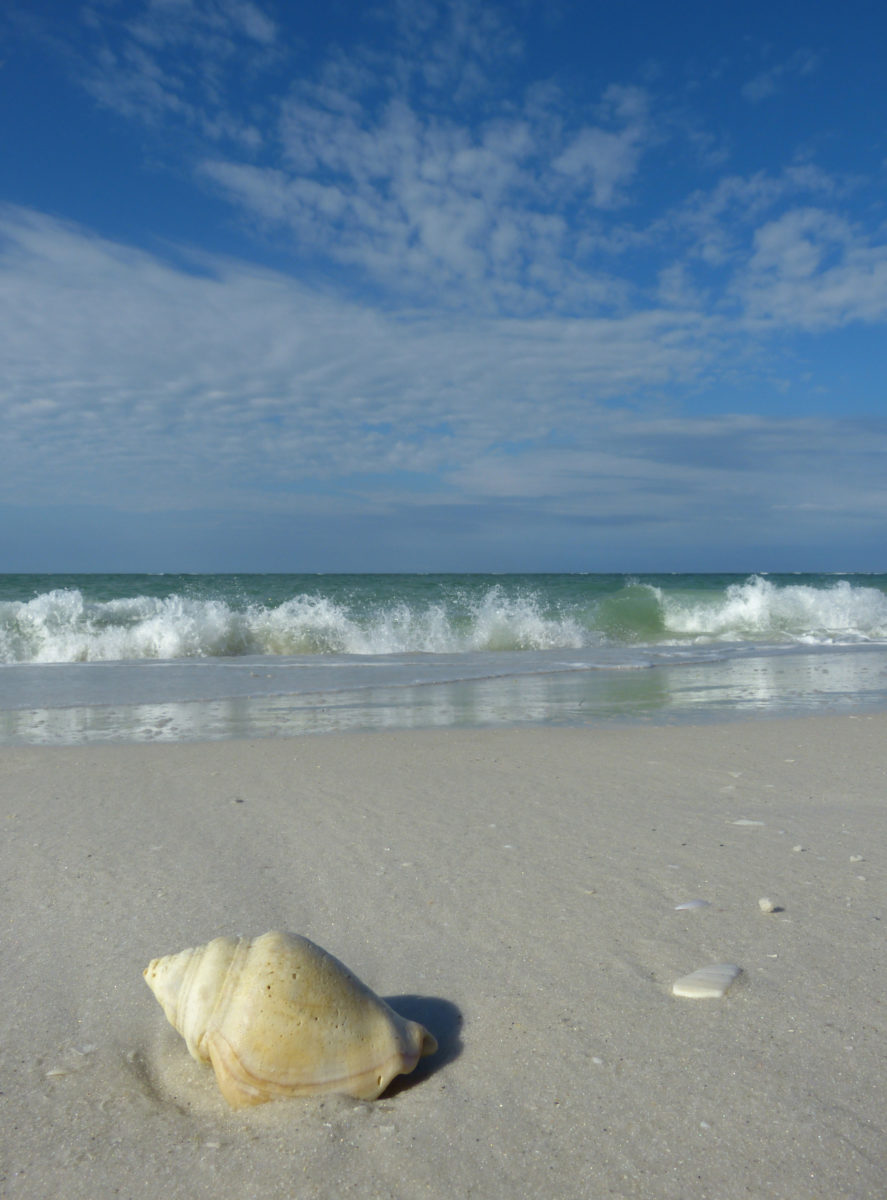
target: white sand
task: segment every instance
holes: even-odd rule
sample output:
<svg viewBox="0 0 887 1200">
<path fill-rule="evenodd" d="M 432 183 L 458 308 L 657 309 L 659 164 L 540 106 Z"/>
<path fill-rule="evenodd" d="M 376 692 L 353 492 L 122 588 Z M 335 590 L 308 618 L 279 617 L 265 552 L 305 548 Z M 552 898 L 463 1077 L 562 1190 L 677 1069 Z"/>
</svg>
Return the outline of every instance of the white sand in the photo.
<svg viewBox="0 0 887 1200">
<path fill-rule="evenodd" d="M 0 751 L 2 966 L 0 970 L 0 1196 L 11 1197 L 488 1197 L 883 1199 L 887 1192 L 887 1008 L 887 715 L 612 731 L 553 730 L 344 735 L 250 742 Z M 229 932 L 260 933 L 272 927 L 299 931 L 329 949 L 404 1014 L 424 1021 L 440 1040 L 441 1051 L 374 1104 L 337 1098 L 280 1102 L 231 1113 L 209 1071 L 192 1061 L 140 976 L 150 958 Z M 676 998 L 671 984 L 696 967 L 736 962 L 744 974 L 720 1001 Z M 711 905 L 676 912 L 677 904 L 698 897 Z"/>
</svg>

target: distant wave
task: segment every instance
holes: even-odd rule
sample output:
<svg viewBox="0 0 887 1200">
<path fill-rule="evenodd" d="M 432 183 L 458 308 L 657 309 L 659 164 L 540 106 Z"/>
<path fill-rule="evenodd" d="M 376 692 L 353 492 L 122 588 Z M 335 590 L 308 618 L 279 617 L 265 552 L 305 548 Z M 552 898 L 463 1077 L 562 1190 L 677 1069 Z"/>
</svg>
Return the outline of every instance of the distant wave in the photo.
<svg viewBox="0 0 887 1200">
<path fill-rule="evenodd" d="M 827 586 L 780 584 L 758 576 L 716 590 L 682 587 L 678 576 L 672 588 L 631 581 L 606 595 L 584 596 L 578 585 L 568 596 L 542 585 L 511 588 L 494 584 L 477 591 L 444 588 L 432 595 L 391 595 L 383 600 L 357 590 L 347 597 L 325 594 L 322 588 L 297 594 L 277 604 L 237 602 L 231 596 L 141 595 L 90 602 L 76 586 L 49 590 L 29 600 L 0 602 L 0 662 L 8 664 L 273 655 L 440 653 L 568 649 L 599 646 L 750 642 L 807 645 L 887 641 L 887 596 L 882 590 L 841 580 Z"/>
</svg>

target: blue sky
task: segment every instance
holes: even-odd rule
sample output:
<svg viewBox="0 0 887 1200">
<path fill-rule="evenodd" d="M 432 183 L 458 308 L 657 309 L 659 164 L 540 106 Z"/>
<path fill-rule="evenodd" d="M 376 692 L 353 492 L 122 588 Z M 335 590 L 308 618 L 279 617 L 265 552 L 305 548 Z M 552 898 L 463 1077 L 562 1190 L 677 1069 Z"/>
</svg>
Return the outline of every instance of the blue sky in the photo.
<svg viewBox="0 0 887 1200">
<path fill-rule="evenodd" d="M 11 0 L 0 16 L 0 315 L 3 470 L 0 474 L 0 570 L 887 570 L 887 9 L 876 3 L 514 3 L 237 0 Z"/>
</svg>

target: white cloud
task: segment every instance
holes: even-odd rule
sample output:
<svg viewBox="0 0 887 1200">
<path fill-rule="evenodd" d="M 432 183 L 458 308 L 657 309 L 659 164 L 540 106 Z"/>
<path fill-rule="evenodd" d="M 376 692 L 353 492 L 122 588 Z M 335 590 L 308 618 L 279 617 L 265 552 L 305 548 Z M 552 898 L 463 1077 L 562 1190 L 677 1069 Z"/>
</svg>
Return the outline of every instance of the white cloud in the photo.
<svg viewBox="0 0 887 1200">
<path fill-rule="evenodd" d="M 812 331 L 832 328 L 852 322 L 881 322 L 887 318 L 887 243 L 870 241 L 846 221 L 825 210 L 809 207 L 791 210 L 755 230 L 753 254 L 736 280 L 735 289 L 751 319 Z"/>
<path fill-rule="evenodd" d="M 722 175 L 713 188 L 692 193 L 674 209 L 653 225 L 652 230 L 657 237 L 673 231 L 690 238 L 690 253 L 710 267 L 733 266 L 749 256 L 749 233 L 766 214 L 786 204 L 796 203 L 799 196 L 836 197 L 840 189 L 833 178 L 811 164 L 795 164 L 777 173 L 758 171 L 748 176 Z"/>
<path fill-rule="evenodd" d="M 0 276 L 5 372 L 1 396 L 9 466 L 0 485 L 8 498 L 49 487 L 95 500 L 118 488 L 121 505 L 167 505 L 186 496 L 193 506 L 242 491 L 256 495 L 353 474 L 382 475 L 393 470 L 444 473 L 452 462 L 470 460 L 488 446 L 517 437 L 532 439 L 582 423 L 601 402 L 696 377 L 710 357 L 692 320 L 660 311 L 596 320 L 436 318 L 412 310 L 382 314 L 303 287 L 281 275 L 236 263 L 214 262 L 193 273 L 36 214 L 7 209 L 0 225 L 6 244 Z"/>
<path fill-rule="evenodd" d="M 851 519 L 885 509 L 882 464 L 887 441 L 884 423 L 730 416 L 692 419 L 650 415 L 638 401 L 672 384 L 687 387 L 716 368 L 725 330 L 662 310 L 605 320 L 433 318 L 411 310 L 381 314 L 299 286 L 280 274 L 217 260 L 190 272 L 35 214 L 6 210 L 0 226 L 7 247 L 0 263 L 0 318 L 6 367 L 0 398 L 6 452 L 0 502 L 112 504 L 120 511 L 215 510 L 314 514 L 398 512 L 404 505 L 442 512 L 502 504 L 535 511 L 534 520 L 605 512 L 614 521 L 710 522 L 730 511 L 769 522 L 771 512 L 806 512 L 815 504 Z M 762 238 L 761 253 L 780 258 L 779 237 Z"/>
<path fill-rule="evenodd" d="M 228 142 L 246 151 L 256 150 L 263 140 L 255 120 L 245 120 L 229 100 L 232 79 L 240 86 L 279 61 L 278 35 L 274 21 L 250 0 L 145 0 L 140 11 L 129 7 L 121 18 L 116 9 L 94 3 L 83 6 L 83 26 L 94 35 L 95 45 L 81 53 L 74 70 L 83 85 L 101 104 L 122 115 L 154 124 L 172 118 L 211 140 Z"/>
<path fill-rule="evenodd" d="M 492 529 L 516 513 L 539 529 L 598 517 L 602 525 L 680 523 L 684 530 L 744 521 L 749 545 L 800 513 L 815 544 L 820 513 L 863 525 L 884 516 L 883 425 L 725 415 L 688 420 L 679 408 L 784 406 L 785 413 L 834 404 L 838 378 L 861 388 L 845 398 L 848 412 L 875 389 L 830 347 L 876 340 L 878 330 L 823 336 L 850 324 L 881 326 L 887 319 L 887 253 L 878 194 L 866 209 L 864 179 L 842 179 L 805 157 L 780 166 L 737 169 L 713 155 L 699 90 L 682 93 L 667 68 L 638 75 L 531 78 L 532 48 L 521 45 L 513 12 L 468 0 L 395 0 L 331 22 L 342 42 L 322 50 L 287 8 L 251 0 L 87 0 L 79 29 L 61 19 L 56 37 L 80 83 L 117 116 L 138 123 L 158 196 L 168 168 L 184 204 L 188 177 L 231 205 L 204 244 L 253 236 L 261 261 L 286 263 L 277 271 L 176 246 L 154 256 L 27 210 L 0 209 L 0 408 L 5 450 L 0 499 L 10 503 L 116 505 L 122 512 L 242 512 L 351 520 L 358 514 L 426 513 L 443 527 L 456 509 Z M 744 88 L 756 104 L 813 74 L 817 57 L 802 52 L 774 61 Z M 104 111 L 93 115 L 99 137 L 110 119 Z"/>
<path fill-rule="evenodd" d="M 854 184 L 831 177 L 812 164 L 799 163 L 774 174 L 759 171 L 749 177 L 725 176 L 709 191 L 699 191 L 653 221 L 648 228 L 629 233 L 616 251 L 645 249 L 653 256 L 656 246 L 669 246 L 671 258 L 658 267 L 656 278 L 658 302 L 669 309 L 734 315 L 738 330 L 764 347 L 767 333 L 836 330 L 851 323 L 878 324 L 887 320 L 887 247 L 883 229 L 870 231 L 841 214 L 842 206 Z"/>
<path fill-rule="evenodd" d="M 574 562 L 570 529 L 595 527 L 621 563 L 657 545 L 691 545 L 694 563 L 706 538 L 716 563 L 727 525 L 757 549 L 770 541 L 819 545 L 826 521 L 837 539 L 887 518 L 883 466 L 887 437 L 884 421 L 774 419 L 751 415 L 696 418 L 654 414 L 646 400 L 716 382 L 730 355 L 727 324 L 666 308 L 606 318 L 488 318 L 402 309 L 382 313 L 236 261 L 203 260 L 186 269 L 34 213 L 0 209 L 0 351 L 6 364 L 0 392 L 4 447 L 0 503 L 68 512 L 78 506 L 144 516 L 165 554 L 180 530 L 222 520 L 250 544 L 281 530 L 305 527 L 326 547 L 316 560 L 329 567 L 357 561 L 343 550 L 357 522 L 374 521 L 393 547 L 418 541 L 432 528 L 442 539 L 423 561 L 437 563 L 445 541 L 464 560 L 466 520 L 488 547 L 477 565 L 489 567 L 512 538 L 512 562 L 522 562 L 528 535 Z M 781 262 L 780 238 L 762 238 L 761 253 Z"/>
<path fill-rule="evenodd" d="M 591 202 L 599 208 L 610 208 L 622 202 L 624 189 L 634 178 L 650 132 L 647 95 L 640 89 L 613 86 L 605 92 L 601 106 L 603 121 L 617 125 L 616 130 L 599 126 L 584 126 L 552 161 L 552 169 L 572 178 L 576 186 L 591 189 Z"/>
<path fill-rule="evenodd" d="M 523 50 L 507 11 L 462 0 L 395 4 L 365 11 L 363 29 L 381 22 L 385 35 L 369 42 L 350 29 L 343 44 L 310 63 L 285 44 L 271 18 L 256 4 L 225 0 L 147 0 L 122 10 L 93 3 L 87 10 L 93 40 L 82 55 L 79 77 L 97 99 L 120 114 L 176 133 L 172 144 L 198 176 L 276 237 L 287 236 L 294 252 L 315 265 L 329 259 L 361 273 L 364 284 L 387 292 L 389 302 L 417 302 L 428 295 L 444 306 L 521 314 L 549 309 L 578 314 L 611 311 L 626 303 L 626 288 L 599 255 L 594 218 L 626 204 L 649 146 L 659 137 L 645 90 L 613 83 L 591 104 L 556 87 L 531 84 L 516 101 L 509 70 Z"/>
<path fill-rule="evenodd" d="M 637 88 L 608 88 L 598 112 L 602 125 L 564 125 L 563 113 L 553 110 L 554 92 L 520 110 L 472 124 L 411 105 L 404 93 L 388 97 L 379 105 L 361 104 L 361 76 L 350 93 L 329 84 L 303 85 L 283 104 L 280 131 L 283 156 L 273 167 L 217 158 L 203 161 L 200 172 L 256 218 L 289 229 L 297 249 L 309 256 L 322 253 L 363 271 L 366 279 L 415 299 L 432 288 L 437 302 L 520 313 L 546 308 L 583 312 L 621 304 L 626 289 L 594 257 L 588 226 L 572 221 L 574 207 L 611 208 L 623 200 L 652 132 L 646 95 Z"/>
<path fill-rule="evenodd" d="M 94 95 L 119 112 L 174 131 L 183 167 L 233 206 L 249 230 L 283 247 L 302 278 L 336 277 L 349 294 L 370 303 L 498 317 L 610 318 L 662 307 L 703 323 L 701 313 L 733 314 L 770 327 L 820 328 L 880 318 L 882 283 L 877 239 L 841 253 L 834 247 L 815 273 L 819 296 L 806 296 L 803 281 L 789 275 L 788 248 L 778 264 L 764 265 L 764 243 L 788 213 L 805 205 L 841 222 L 842 184 L 813 163 L 799 161 L 781 170 L 729 174 L 662 207 L 655 202 L 665 155 L 673 163 L 680 123 L 653 90 L 614 82 L 594 96 L 582 96 L 552 80 L 515 82 L 509 72 L 524 51 L 506 10 L 465 0 L 406 0 L 363 12 L 363 23 L 343 33 L 344 43 L 309 61 L 287 46 L 268 10 L 250 0 L 149 0 L 121 7 L 93 2 L 87 9 L 94 30 L 92 67 L 83 75 Z M 812 73 L 819 63 L 813 51 L 802 50 L 768 67 L 757 93 Z M 795 238 L 794 256 L 824 254 L 823 232 Z M 250 82 L 262 78 L 263 89 L 250 92 Z"/>
</svg>

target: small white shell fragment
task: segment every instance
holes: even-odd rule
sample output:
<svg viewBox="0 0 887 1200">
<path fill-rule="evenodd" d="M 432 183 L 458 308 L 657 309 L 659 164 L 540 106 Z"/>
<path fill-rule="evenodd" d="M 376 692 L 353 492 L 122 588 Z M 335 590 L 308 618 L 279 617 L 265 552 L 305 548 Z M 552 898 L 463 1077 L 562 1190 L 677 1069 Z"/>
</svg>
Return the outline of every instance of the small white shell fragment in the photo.
<svg viewBox="0 0 887 1200">
<path fill-rule="evenodd" d="M 694 910 L 704 908 L 710 906 L 710 902 L 699 898 L 683 902 L 675 906 L 675 911 L 688 910 Z"/>
<path fill-rule="evenodd" d="M 863 855 L 851 855 L 849 861 L 852 863 L 856 863 L 864 861 Z"/>
<path fill-rule="evenodd" d="M 733 820 L 732 824 L 738 826 L 757 826 L 761 827 L 765 825 L 765 822 L 759 820 L 743 819 Z"/>
<path fill-rule="evenodd" d="M 735 964 L 721 963 L 703 967 L 676 981 L 672 986 L 673 995 L 688 998 L 722 998 L 743 970 Z"/>
<path fill-rule="evenodd" d="M 776 907 L 774 903 L 770 898 L 763 897 L 758 900 L 758 906 L 763 913 L 772 913 L 775 911 Z"/>
</svg>

